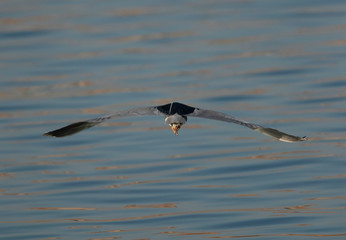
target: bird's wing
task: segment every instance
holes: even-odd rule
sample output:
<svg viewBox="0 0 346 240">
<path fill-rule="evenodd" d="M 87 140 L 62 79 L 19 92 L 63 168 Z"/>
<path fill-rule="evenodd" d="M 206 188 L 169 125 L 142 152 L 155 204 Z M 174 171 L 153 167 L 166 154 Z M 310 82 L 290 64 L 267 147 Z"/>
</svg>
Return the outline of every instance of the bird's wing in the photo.
<svg viewBox="0 0 346 240">
<path fill-rule="evenodd" d="M 75 134 L 79 132 L 87 129 L 99 124 L 104 121 L 109 119 L 127 117 L 135 116 L 158 115 L 165 115 L 157 109 L 158 108 L 154 106 L 152 107 L 141 107 L 123 111 L 119 111 L 113 114 L 97 118 L 95 118 L 87 120 L 74 123 L 71 124 L 56 130 L 51 131 L 44 134 L 44 136 L 63 137 Z"/>
<path fill-rule="evenodd" d="M 268 128 L 253 123 L 249 123 L 245 121 L 239 120 L 229 115 L 227 115 L 223 113 L 210 110 L 205 110 L 197 108 L 195 108 L 195 109 L 192 113 L 188 114 L 187 115 L 187 116 L 204 118 L 222 121 L 229 122 L 242 125 L 249 128 L 266 135 L 269 136 L 273 137 L 281 141 L 288 142 L 293 142 L 304 141 L 308 139 L 306 137 L 302 137 L 290 135 L 277 130 L 276 129 Z"/>
</svg>

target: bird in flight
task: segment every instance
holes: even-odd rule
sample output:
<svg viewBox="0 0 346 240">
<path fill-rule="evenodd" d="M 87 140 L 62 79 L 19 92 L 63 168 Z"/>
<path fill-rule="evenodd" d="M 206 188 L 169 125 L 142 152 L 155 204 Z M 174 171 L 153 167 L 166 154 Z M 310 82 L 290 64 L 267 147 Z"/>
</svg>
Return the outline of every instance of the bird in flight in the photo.
<svg viewBox="0 0 346 240">
<path fill-rule="evenodd" d="M 216 120 L 238 124 L 244 126 L 268 136 L 272 137 L 284 142 L 298 142 L 307 140 L 307 138 L 287 134 L 275 129 L 264 127 L 260 125 L 239 120 L 229 115 L 219 112 L 211 110 L 206 110 L 189 106 L 178 102 L 174 102 L 167 104 L 158 106 L 142 107 L 116 112 L 113 114 L 97 118 L 90 119 L 85 121 L 76 122 L 56 130 L 45 133 L 44 136 L 63 137 L 75 134 L 79 132 L 99 124 L 106 120 L 117 118 L 136 116 L 140 116 L 159 115 L 164 116 L 165 121 L 171 128 L 175 135 L 178 135 L 178 131 L 187 121 L 187 117 L 196 117 Z"/>
</svg>

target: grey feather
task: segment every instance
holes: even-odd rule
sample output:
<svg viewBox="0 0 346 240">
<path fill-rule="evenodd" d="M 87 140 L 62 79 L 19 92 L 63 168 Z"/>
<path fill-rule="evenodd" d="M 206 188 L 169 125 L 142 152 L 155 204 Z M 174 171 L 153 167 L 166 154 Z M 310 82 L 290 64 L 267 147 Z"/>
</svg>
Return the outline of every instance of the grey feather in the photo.
<svg viewBox="0 0 346 240">
<path fill-rule="evenodd" d="M 155 115 L 164 115 L 155 107 L 141 107 L 139 108 L 138 108 L 122 111 L 117 112 L 111 115 L 109 115 L 97 118 L 87 120 L 79 122 L 73 123 L 62 128 L 45 133 L 44 136 L 63 137 L 75 134 L 81 131 L 85 130 L 101 123 L 107 120 L 112 119 L 126 117 L 136 116 Z"/>
<path fill-rule="evenodd" d="M 251 123 L 237 119 L 229 115 L 227 115 L 223 113 L 210 110 L 205 110 L 196 108 L 195 111 L 190 114 L 186 116 L 190 116 L 210 119 L 222 121 L 229 122 L 241 125 L 249 128 L 268 136 L 270 136 L 284 142 L 294 142 L 303 141 L 307 140 L 307 137 L 302 137 L 290 135 L 288 134 L 275 129 L 263 127 L 263 126 L 257 124 Z"/>
<path fill-rule="evenodd" d="M 241 120 L 239 120 L 229 115 L 227 115 L 223 113 L 210 110 L 205 110 L 197 108 L 196 107 L 195 111 L 190 114 L 186 115 L 189 116 L 198 117 L 203 118 L 216 120 L 228 122 L 242 125 L 252 129 L 256 129 L 260 126 L 259 125 L 251 123 L 246 122 Z"/>
</svg>

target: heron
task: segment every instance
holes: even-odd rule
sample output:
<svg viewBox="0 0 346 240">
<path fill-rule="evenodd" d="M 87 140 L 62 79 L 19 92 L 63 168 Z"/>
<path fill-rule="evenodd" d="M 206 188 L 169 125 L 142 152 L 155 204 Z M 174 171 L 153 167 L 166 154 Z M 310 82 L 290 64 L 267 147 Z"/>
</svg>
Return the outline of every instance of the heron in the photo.
<svg viewBox="0 0 346 240">
<path fill-rule="evenodd" d="M 178 135 L 179 130 L 187 121 L 188 117 L 193 117 L 209 119 L 232 123 L 241 125 L 263 134 L 284 142 L 298 142 L 307 140 L 307 137 L 301 137 L 288 134 L 275 129 L 266 127 L 256 124 L 237 119 L 232 116 L 213 110 L 207 110 L 190 106 L 177 102 L 173 102 L 164 105 L 144 107 L 140 107 L 116 112 L 113 114 L 78 122 L 76 122 L 66 126 L 43 134 L 45 136 L 60 137 L 64 137 L 72 135 L 97 125 L 107 120 L 126 117 L 158 115 L 164 116 L 165 123 L 170 126 L 175 135 Z"/>
</svg>

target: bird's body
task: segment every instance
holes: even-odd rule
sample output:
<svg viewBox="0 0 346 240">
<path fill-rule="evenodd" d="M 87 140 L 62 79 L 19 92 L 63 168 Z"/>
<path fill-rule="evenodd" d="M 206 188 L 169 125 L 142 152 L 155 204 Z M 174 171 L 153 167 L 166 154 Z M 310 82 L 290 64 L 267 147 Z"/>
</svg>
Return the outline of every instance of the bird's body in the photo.
<svg viewBox="0 0 346 240">
<path fill-rule="evenodd" d="M 271 128 L 267 128 L 259 125 L 239 120 L 229 115 L 211 110 L 206 110 L 189 106 L 178 102 L 173 102 L 168 104 L 157 106 L 135 108 L 130 110 L 120 111 L 113 114 L 80 122 L 73 123 L 67 126 L 44 134 L 46 136 L 63 137 L 71 135 L 94 126 L 106 120 L 116 118 L 135 116 L 157 115 L 161 115 L 165 117 L 165 123 L 170 125 L 175 135 L 178 135 L 178 131 L 187 121 L 187 117 L 197 117 L 229 122 L 242 125 L 251 129 L 285 142 L 294 142 L 307 140 L 307 138 L 290 135 Z"/>
<path fill-rule="evenodd" d="M 171 126 L 172 129 L 176 136 L 177 134 L 178 136 L 178 131 L 181 127 L 181 126 L 185 124 L 187 120 L 187 117 L 176 113 L 172 115 L 169 115 L 165 116 L 165 123 Z"/>
</svg>

